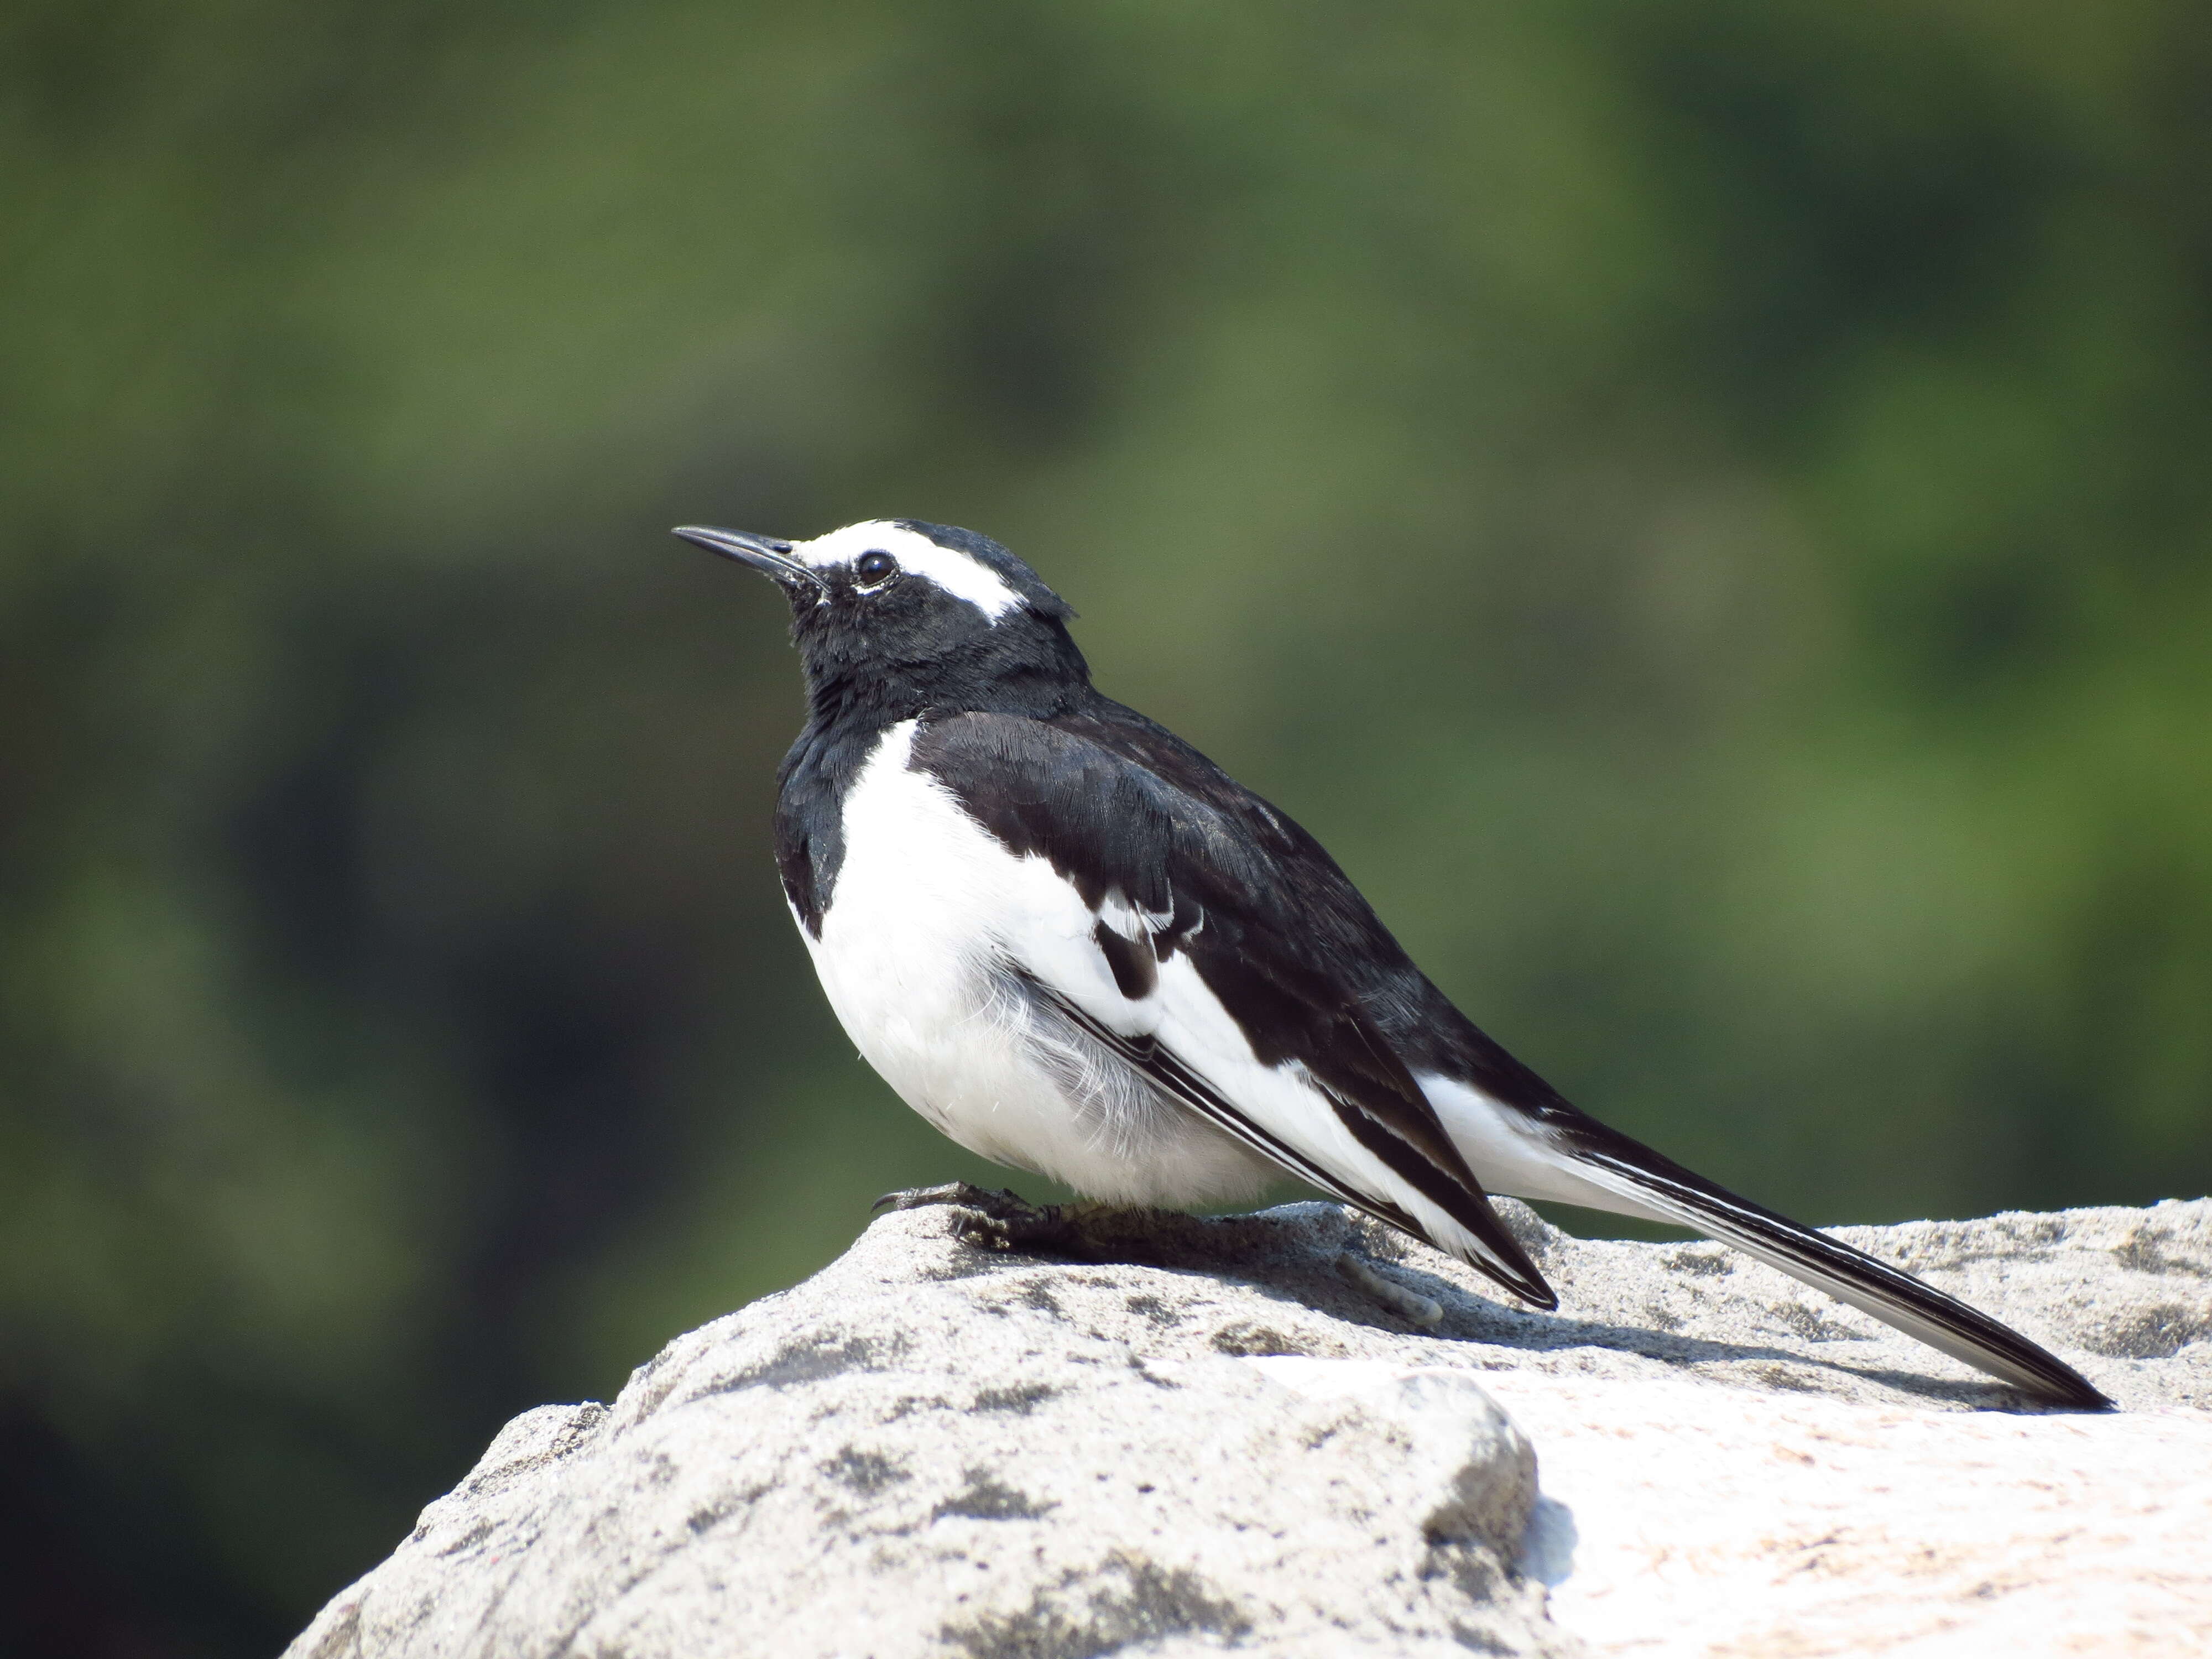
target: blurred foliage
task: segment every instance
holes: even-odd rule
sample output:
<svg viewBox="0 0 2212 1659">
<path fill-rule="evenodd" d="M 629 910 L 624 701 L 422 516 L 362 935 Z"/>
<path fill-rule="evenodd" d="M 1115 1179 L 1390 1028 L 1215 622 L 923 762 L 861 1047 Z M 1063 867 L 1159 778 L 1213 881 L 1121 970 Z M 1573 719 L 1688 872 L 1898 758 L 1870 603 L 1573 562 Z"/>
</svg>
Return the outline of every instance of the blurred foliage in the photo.
<svg viewBox="0 0 2212 1659">
<path fill-rule="evenodd" d="M 828 1259 L 885 1188 L 984 1172 L 899 1109 L 835 1030 L 782 908 L 765 850 L 773 769 L 799 708 L 776 595 L 666 538 L 687 520 L 797 534 L 893 514 L 976 526 L 1011 543 L 1073 600 L 1102 684 L 1173 725 L 1316 830 L 1448 990 L 1572 1097 L 1735 1187 L 1820 1222 L 2152 1199 L 2212 1184 L 2212 12 L 2179 0 L 1346 5 L 516 0 L 16 0 L 0 34 L 0 1645 L 120 1656 L 265 1653 L 388 1546 L 507 1414 L 545 1400 L 607 1395 L 663 1340 Z"/>
</svg>

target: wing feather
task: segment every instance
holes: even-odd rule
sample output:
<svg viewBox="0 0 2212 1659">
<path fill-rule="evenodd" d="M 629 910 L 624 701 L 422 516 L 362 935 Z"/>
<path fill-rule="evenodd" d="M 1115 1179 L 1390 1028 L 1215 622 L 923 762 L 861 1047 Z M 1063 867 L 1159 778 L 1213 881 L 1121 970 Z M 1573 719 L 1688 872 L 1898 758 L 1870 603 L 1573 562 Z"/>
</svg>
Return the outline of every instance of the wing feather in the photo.
<svg viewBox="0 0 2212 1659">
<path fill-rule="evenodd" d="M 924 722 L 909 761 L 939 781 L 988 831 L 1016 854 L 1043 857 L 1076 891 L 1090 915 L 1080 937 L 1048 925 L 1000 945 L 1028 983 L 1179 1103 L 1319 1188 L 1459 1255 L 1527 1300 L 1548 1309 L 1557 1298 L 1502 1220 L 1369 1006 L 1377 966 L 1419 975 L 1319 844 L 1170 737 L 1137 717 L 1050 721 L 971 712 Z"/>
</svg>

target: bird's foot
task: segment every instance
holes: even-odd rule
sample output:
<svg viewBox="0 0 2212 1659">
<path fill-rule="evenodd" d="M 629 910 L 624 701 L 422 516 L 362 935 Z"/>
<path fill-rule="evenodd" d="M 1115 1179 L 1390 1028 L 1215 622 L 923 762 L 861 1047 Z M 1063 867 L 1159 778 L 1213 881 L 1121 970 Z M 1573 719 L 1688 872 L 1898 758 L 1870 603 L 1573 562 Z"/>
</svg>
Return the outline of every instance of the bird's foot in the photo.
<svg viewBox="0 0 2212 1659">
<path fill-rule="evenodd" d="M 1040 1211 L 1010 1189 L 986 1189 L 963 1180 L 934 1186 L 898 1190 L 881 1195 L 870 1208 L 874 1213 L 942 1206 L 957 1206 L 991 1216 L 1036 1215 Z"/>
<path fill-rule="evenodd" d="M 956 1224 L 959 1236 L 967 1243 L 991 1249 L 1079 1255 L 1088 1255 L 1082 1224 L 1113 1207 L 1083 1200 L 1069 1206 L 1033 1206 L 1009 1189 L 986 1189 L 964 1181 L 896 1192 L 879 1197 L 872 1207 L 878 1212 L 942 1206 L 967 1212 Z"/>
<path fill-rule="evenodd" d="M 943 1206 L 956 1211 L 955 1231 L 964 1242 L 986 1249 L 1105 1264 L 1115 1263 L 1214 1271 L 1230 1264 L 1276 1261 L 1283 1249 L 1281 1224 L 1270 1216 L 1197 1217 L 1182 1212 L 1082 1198 L 1064 1205 L 1034 1206 L 1013 1192 L 959 1182 L 884 1194 L 872 1207 L 878 1212 Z M 1374 1276 L 1385 1288 L 1378 1291 L 1361 1279 L 1352 1281 L 1382 1305 L 1418 1324 L 1431 1322 L 1434 1303 Z"/>
</svg>

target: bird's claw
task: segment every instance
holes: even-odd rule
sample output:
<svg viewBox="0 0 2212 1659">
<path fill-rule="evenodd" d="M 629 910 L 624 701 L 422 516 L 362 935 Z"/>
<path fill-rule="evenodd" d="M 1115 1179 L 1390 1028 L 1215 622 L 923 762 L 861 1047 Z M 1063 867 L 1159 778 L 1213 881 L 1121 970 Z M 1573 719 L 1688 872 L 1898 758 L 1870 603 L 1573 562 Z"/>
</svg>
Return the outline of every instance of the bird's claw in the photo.
<svg viewBox="0 0 2212 1659">
<path fill-rule="evenodd" d="M 1042 1212 L 1009 1189 L 985 1189 L 963 1180 L 930 1187 L 898 1190 L 881 1195 L 870 1208 L 873 1213 L 944 1206 L 970 1209 L 995 1218 L 1029 1218 Z"/>
<path fill-rule="evenodd" d="M 1086 1206 L 1034 1206 L 1009 1189 L 986 1189 L 963 1181 L 895 1192 L 881 1196 L 871 1208 L 874 1213 L 942 1206 L 967 1212 L 954 1223 L 963 1241 L 988 1249 L 1068 1255 L 1083 1255 L 1077 1212 Z"/>
</svg>

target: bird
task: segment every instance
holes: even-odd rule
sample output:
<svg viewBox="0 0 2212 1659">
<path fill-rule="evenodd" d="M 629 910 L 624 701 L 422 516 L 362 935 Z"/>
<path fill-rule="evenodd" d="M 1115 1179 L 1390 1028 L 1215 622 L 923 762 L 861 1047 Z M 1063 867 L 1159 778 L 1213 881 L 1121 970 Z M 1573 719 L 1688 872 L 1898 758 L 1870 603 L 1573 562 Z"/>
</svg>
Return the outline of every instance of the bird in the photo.
<svg viewBox="0 0 2212 1659">
<path fill-rule="evenodd" d="M 774 849 L 782 889 L 830 1005 L 860 1053 L 910 1108 L 945 1135 L 987 1160 L 1042 1175 L 1104 1205 L 1183 1209 L 1243 1202 L 1287 1175 L 1459 1259 L 1534 1309 L 1556 1310 L 1559 1297 L 1491 1203 L 1492 1194 L 1559 1202 L 1680 1225 L 1723 1242 L 2051 1406 L 2100 1411 L 2112 1403 L 2081 1375 L 2028 1338 L 1894 1267 L 1741 1197 L 1578 1109 L 1470 1020 L 1420 970 L 1316 837 L 1165 727 L 1099 692 L 1067 626 L 1075 612 L 1024 560 L 984 534 L 917 519 L 865 520 L 802 541 L 696 525 L 672 533 L 763 574 L 784 590 L 807 694 L 805 726 L 779 768 Z"/>
</svg>

